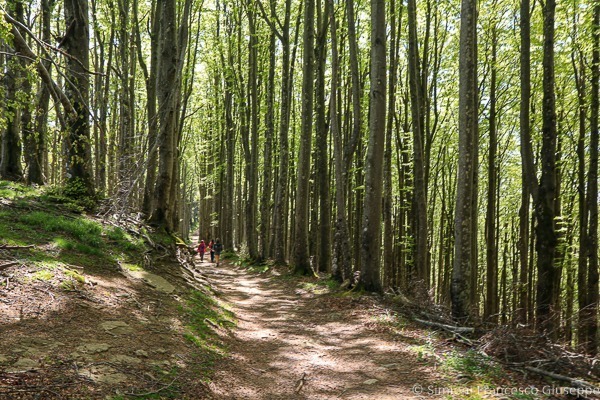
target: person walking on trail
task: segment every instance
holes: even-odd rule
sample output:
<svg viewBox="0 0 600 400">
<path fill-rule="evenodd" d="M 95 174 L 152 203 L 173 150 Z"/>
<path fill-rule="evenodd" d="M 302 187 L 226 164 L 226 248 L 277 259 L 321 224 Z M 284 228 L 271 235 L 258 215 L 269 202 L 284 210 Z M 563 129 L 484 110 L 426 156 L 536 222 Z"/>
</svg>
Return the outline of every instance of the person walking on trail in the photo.
<svg viewBox="0 0 600 400">
<path fill-rule="evenodd" d="M 223 250 L 223 246 L 219 239 L 217 237 L 216 242 L 213 247 L 213 249 L 215 256 L 216 265 L 219 266 L 220 255 Z"/>
<path fill-rule="evenodd" d="M 204 255 L 206 251 L 207 246 L 203 239 L 201 240 L 199 244 L 197 249 L 200 256 L 200 259 L 202 263 L 203 261 Z"/>
<path fill-rule="evenodd" d="M 211 239 L 208 246 L 210 250 L 210 253 L 211 263 L 214 263 L 215 256 L 214 249 L 215 241 Z"/>
</svg>

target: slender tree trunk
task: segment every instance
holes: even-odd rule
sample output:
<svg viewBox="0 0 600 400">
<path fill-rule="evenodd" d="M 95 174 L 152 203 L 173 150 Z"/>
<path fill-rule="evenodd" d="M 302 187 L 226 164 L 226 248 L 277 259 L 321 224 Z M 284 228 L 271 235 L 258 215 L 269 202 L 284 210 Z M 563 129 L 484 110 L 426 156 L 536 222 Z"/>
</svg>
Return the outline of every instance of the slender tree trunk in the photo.
<svg viewBox="0 0 600 400">
<path fill-rule="evenodd" d="M 496 53 L 497 45 L 497 29 L 494 25 L 492 29 L 491 57 L 490 66 L 491 71 L 490 88 L 489 133 L 488 179 L 487 205 L 485 229 L 486 245 L 486 295 L 484 311 L 484 319 L 495 324 L 498 320 L 499 307 L 498 300 L 498 255 L 496 231 L 496 216 L 497 168 L 496 164 L 497 142 L 496 101 L 497 57 Z M 503 272 L 507 265 L 505 260 Z"/>
<path fill-rule="evenodd" d="M 272 191 L 273 139 L 275 135 L 275 114 L 274 109 L 275 103 L 274 99 L 275 87 L 275 72 L 276 62 L 275 58 L 276 42 L 276 35 L 271 31 L 269 41 L 269 62 L 266 92 L 267 96 L 266 121 L 266 126 L 264 147 L 263 154 L 264 161 L 263 172 L 263 185 L 261 195 L 261 207 L 260 211 L 261 215 L 260 232 L 260 258 L 264 259 L 271 256 L 270 251 L 270 221 L 272 208 L 271 199 Z M 274 15 L 274 0 L 271 0 L 271 19 Z"/>
<path fill-rule="evenodd" d="M 316 130 L 315 153 L 316 185 L 318 218 L 319 234 L 317 267 L 319 271 L 329 271 L 331 267 L 331 213 L 328 156 L 328 148 L 326 115 L 325 74 L 327 55 L 327 31 L 329 16 L 329 1 L 325 0 L 323 10 L 321 12 L 322 2 L 318 2 L 318 25 L 319 29 L 315 51 L 316 64 L 315 101 L 315 126 Z"/>
<path fill-rule="evenodd" d="M 451 287 L 452 307 L 452 314 L 455 319 L 465 321 L 473 314 L 471 299 L 472 274 L 475 269 L 473 262 L 473 242 L 477 240 L 476 233 L 473 229 L 473 220 L 477 218 L 477 210 L 473 205 L 473 199 L 477 190 L 476 181 L 477 150 L 476 146 L 478 109 L 477 104 L 478 97 L 477 90 L 477 44 L 476 40 L 477 14 L 477 2 L 473 0 L 462 0 L 461 16 L 459 70 L 459 156 L 457 189 L 455 213 L 455 256 Z"/>
<path fill-rule="evenodd" d="M 291 0 L 286 0 L 285 20 L 280 39 L 282 46 L 282 62 L 280 112 L 279 143 L 279 170 L 275 198 L 274 221 L 274 254 L 276 262 L 281 263 L 286 263 L 286 256 L 285 252 L 287 216 L 288 188 L 289 156 L 288 134 L 290 117 L 290 106 L 291 100 L 290 91 L 292 79 L 290 72 L 290 34 L 289 36 L 291 5 Z"/>
<path fill-rule="evenodd" d="M 295 232 L 293 256 L 294 273 L 306 275 L 311 272 L 308 250 L 308 236 L 309 216 L 308 209 L 310 192 L 309 191 L 310 160 L 312 141 L 314 82 L 314 46 L 315 0 L 306 0 L 304 5 L 303 66 L 301 131 L 297 173 L 295 217 Z"/>
<path fill-rule="evenodd" d="M 392 191 L 393 187 L 392 180 L 392 136 L 394 121 L 397 66 L 396 4 L 395 0 L 391 0 L 389 8 L 390 20 L 389 72 L 388 79 L 388 104 L 385 139 L 384 164 L 384 189 L 383 208 L 384 230 L 383 255 L 384 275 L 383 287 L 386 288 L 392 286 L 394 238 L 392 222 Z"/>
<path fill-rule="evenodd" d="M 246 180 L 248 184 L 248 189 L 246 203 L 246 236 L 250 259 L 256 260 L 259 258 L 256 228 L 257 198 L 258 194 L 258 110 L 259 110 L 257 85 L 258 73 L 258 41 L 256 35 L 256 17 L 252 5 L 248 5 L 249 33 L 249 73 L 248 78 L 250 106 L 249 110 L 250 134 L 249 142 L 244 145 L 250 147 L 246 159 L 247 163 L 246 172 Z"/>
<path fill-rule="evenodd" d="M 383 173 L 383 158 L 385 146 L 386 85 L 386 33 L 385 0 L 371 0 L 371 45 L 370 94 L 369 139 L 366 162 L 364 209 L 362 224 L 360 247 L 360 261 L 361 269 L 360 284 L 366 290 L 377 292 L 382 292 L 380 272 L 382 196 L 383 187 L 381 177 Z"/>
<path fill-rule="evenodd" d="M 146 174 L 144 188 L 144 194 L 142 204 L 142 211 L 146 216 L 150 215 L 154 207 L 154 193 L 158 162 L 158 155 L 159 143 L 158 132 L 157 97 L 158 55 L 158 50 L 160 22 L 160 7 L 155 1 L 151 21 L 152 33 L 150 39 L 151 52 L 149 73 L 145 73 L 146 93 L 146 102 L 148 130 L 148 159 L 146 169 Z M 138 51 L 141 51 L 141 42 L 138 25 L 136 32 Z M 138 59 L 140 63 L 143 63 L 144 58 L 140 55 Z M 142 64 L 142 70 L 147 71 L 145 64 Z"/>
<path fill-rule="evenodd" d="M 417 33 L 416 0 L 408 0 L 409 39 L 409 82 L 411 97 L 411 109 L 413 140 L 414 189 L 413 200 L 413 231 L 416 235 L 413 256 L 416 278 L 421 282 L 425 291 L 429 286 L 428 278 L 428 255 L 427 236 L 428 232 L 427 221 L 427 196 L 425 184 L 423 133 L 423 122 L 424 118 L 422 85 Z"/>
<path fill-rule="evenodd" d="M 336 202 L 336 217 L 334 243 L 333 264 L 332 272 L 335 279 L 341 282 L 345 280 L 351 280 L 352 276 L 349 229 L 347 224 L 345 187 L 347 182 L 347 170 L 344 161 L 343 150 L 342 133 L 339 128 L 337 111 L 338 75 L 339 71 L 338 60 L 337 28 L 335 16 L 335 8 L 333 5 L 333 0 L 328 0 L 330 3 L 329 8 L 329 12 L 331 39 L 331 78 L 330 115 L 331 133 L 334 145 L 335 178 L 336 182 L 335 196 Z"/>
<path fill-rule="evenodd" d="M 589 310 L 589 319 L 587 325 L 587 344 L 586 349 L 589 354 L 598 354 L 598 315 L 599 293 L 598 238 L 598 178 L 599 114 L 600 102 L 599 97 L 600 75 L 600 4 L 595 4 L 593 22 L 593 55 L 591 73 L 591 88 L 592 92 L 590 104 L 590 162 L 587 191 L 587 208 L 589 215 L 588 245 L 588 264 L 587 301 L 586 306 Z"/>
<path fill-rule="evenodd" d="M 587 237 L 588 231 L 588 214 L 586 200 L 586 133 L 587 110 L 586 99 L 586 77 L 582 54 L 576 57 L 575 50 L 572 51 L 572 62 L 578 96 L 579 133 L 577 143 L 577 156 L 578 160 L 577 171 L 577 178 L 578 184 L 577 188 L 579 217 L 578 221 L 579 229 L 578 233 L 579 241 L 578 255 L 577 278 L 578 325 L 577 332 L 577 343 L 580 345 L 587 343 L 587 332 L 585 322 L 586 318 L 587 288 L 587 258 L 586 253 L 589 246 L 589 242 Z M 573 34 L 575 37 L 577 24 L 574 19 L 573 28 Z"/>
<path fill-rule="evenodd" d="M 519 121 L 520 131 L 521 173 L 522 185 L 521 204 L 519 212 L 519 252 L 520 256 L 519 293 L 519 306 L 518 321 L 522 323 L 527 322 L 527 318 L 530 300 L 529 295 L 529 241 L 530 196 L 535 186 L 535 181 L 532 144 L 530 130 L 530 100 L 531 96 L 530 69 L 530 0 L 521 0 L 520 9 L 520 42 L 521 46 L 520 61 L 520 117 Z"/>
<path fill-rule="evenodd" d="M 542 117 L 541 179 L 538 186 L 537 197 L 535 204 L 537 221 L 536 230 L 536 242 L 538 279 L 536 293 L 536 317 L 537 327 L 539 331 L 553 332 L 556 327 L 556 311 L 552 307 L 554 296 L 554 280 L 557 279 L 556 273 L 555 256 L 557 241 L 555 226 L 556 202 L 556 154 L 557 140 L 554 79 L 554 25 L 556 4 L 554 0 L 547 0 L 543 9 L 544 18 L 543 94 Z"/>
</svg>

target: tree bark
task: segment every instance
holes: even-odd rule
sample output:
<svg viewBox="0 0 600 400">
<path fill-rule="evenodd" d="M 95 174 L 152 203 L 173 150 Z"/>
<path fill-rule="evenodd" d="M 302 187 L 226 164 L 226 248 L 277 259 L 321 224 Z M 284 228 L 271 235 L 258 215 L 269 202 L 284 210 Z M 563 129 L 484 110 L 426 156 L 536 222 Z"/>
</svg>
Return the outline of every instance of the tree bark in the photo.
<svg viewBox="0 0 600 400">
<path fill-rule="evenodd" d="M 66 31 L 62 41 L 65 52 L 69 55 L 66 59 L 66 77 L 68 81 L 65 90 L 65 94 L 71 101 L 75 114 L 69 116 L 70 121 L 66 138 L 67 156 L 67 180 L 69 184 L 81 186 L 78 190 L 87 195 L 93 195 L 95 190 L 91 166 L 91 153 L 89 115 L 89 39 L 88 0 L 65 0 L 64 7 Z"/>
<path fill-rule="evenodd" d="M 535 204 L 537 222 L 536 229 L 536 242 L 538 278 L 536 292 L 536 326 L 539 331 L 553 332 L 556 327 L 557 310 L 553 310 L 554 288 L 554 283 L 556 276 L 555 256 L 557 241 L 555 226 L 556 188 L 556 157 L 557 139 L 554 83 L 555 79 L 554 66 L 554 25 L 556 4 L 555 0 L 549 0 L 545 2 L 543 12 L 544 16 L 543 69 L 542 138 L 541 161 L 541 176 L 537 191 L 537 197 Z"/>
<path fill-rule="evenodd" d="M 491 71 L 490 88 L 489 134 L 488 176 L 487 195 L 487 205 L 485 225 L 486 251 L 486 295 L 484 311 L 484 319 L 495 324 L 498 320 L 499 307 L 498 300 L 498 255 L 496 231 L 496 218 L 497 206 L 496 202 L 497 184 L 497 175 L 496 156 L 498 143 L 497 142 L 496 100 L 497 60 L 497 28 L 494 26 L 491 33 L 491 54 L 490 67 Z M 507 266 L 505 261 L 503 272 Z"/>
<path fill-rule="evenodd" d="M 476 181 L 477 150 L 476 145 L 478 109 L 477 104 L 477 44 L 476 40 L 477 14 L 477 2 L 473 0 L 462 0 L 461 14 L 459 66 L 459 152 L 458 175 L 455 212 L 455 255 L 451 286 L 452 312 L 454 318 L 459 321 L 467 321 L 472 314 L 471 291 L 472 279 L 471 275 L 475 269 L 473 262 L 473 243 L 476 239 L 476 234 L 473 230 L 473 220 L 477 218 L 477 210 L 473 205 L 473 199 L 477 190 Z"/>
<path fill-rule="evenodd" d="M 173 166 L 176 161 L 175 146 L 176 135 L 175 116 L 176 93 L 174 89 L 177 81 L 176 14 L 175 0 L 164 0 L 157 3 L 159 8 L 160 24 L 158 47 L 158 79 L 157 90 L 159 131 L 158 136 L 159 146 L 159 163 L 158 178 L 155 191 L 155 206 L 150 220 L 153 224 L 163 227 L 168 231 L 172 231 L 171 219 L 174 205 L 170 197 L 173 180 Z"/>
<path fill-rule="evenodd" d="M 427 236 L 428 232 L 427 221 L 427 194 L 425 184 L 424 153 L 423 140 L 424 136 L 423 125 L 424 115 L 422 86 L 417 33 L 416 0 L 408 0 L 409 39 L 409 82 L 411 98 L 411 110 L 413 138 L 413 148 L 414 184 L 413 205 L 414 209 L 413 218 L 413 231 L 416 236 L 413 257 L 416 276 L 425 291 L 429 288 L 428 275 L 428 255 Z"/>
<path fill-rule="evenodd" d="M 381 178 L 383 171 L 383 158 L 385 146 L 386 96 L 386 31 L 385 0 L 371 0 L 371 44 L 370 95 L 369 140 L 366 160 L 365 191 L 360 247 L 360 263 L 361 267 L 360 284 L 366 291 L 382 292 L 380 272 L 382 196 L 383 187 Z"/>
<path fill-rule="evenodd" d="M 327 141 L 328 127 L 326 121 L 326 110 L 325 77 L 327 54 L 327 30 L 329 18 L 329 1 L 325 0 L 324 10 L 321 11 L 322 2 L 320 2 L 317 10 L 320 17 L 318 23 L 319 30 L 315 50 L 316 66 L 315 81 L 315 125 L 316 135 L 315 148 L 316 189 L 318 200 L 318 233 L 317 270 L 322 271 L 331 271 L 331 218 L 330 185 L 328 158 L 328 150 L 329 146 Z"/>
<path fill-rule="evenodd" d="M 596 4 L 594 8 L 593 25 L 593 52 L 591 72 L 591 84 L 590 117 L 590 163 L 588 176 L 587 197 L 587 210 L 589 214 L 588 227 L 588 263 L 587 302 L 586 307 L 589 311 L 589 317 L 587 325 L 587 344 L 586 349 L 588 353 L 593 355 L 598 353 L 598 315 L 599 293 L 598 238 L 598 158 L 599 136 L 599 115 L 600 101 L 599 97 L 600 75 L 600 4 Z"/>
</svg>

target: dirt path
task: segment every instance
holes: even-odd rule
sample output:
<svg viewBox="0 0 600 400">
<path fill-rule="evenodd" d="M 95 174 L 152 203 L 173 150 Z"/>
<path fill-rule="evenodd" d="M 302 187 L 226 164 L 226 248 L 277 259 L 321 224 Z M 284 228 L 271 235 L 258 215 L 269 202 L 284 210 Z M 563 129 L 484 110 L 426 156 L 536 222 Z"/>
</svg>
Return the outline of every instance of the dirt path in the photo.
<svg viewBox="0 0 600 400">
<path fill-rule="evenodd" d="M 441 379 L 431 366 L 417 360 L 415 353 L 408 350 L 409 344 L 386 333 L 378 333 L 372 329 L 373 324 L 366 307 L 353 306 L 355 299 L 315 294 L 301 289 L 289 280 L 250 273 L 245 269 L 226 264 L 217 267 L 205 263 L 198 265 L 211 279 L 222 299 L 230 304 L 238 319 L 238 325 L 229 344 L 230 356 L 219 365 L 211 387 L 216 399 L 410 399 L 424 398 L 413 393 L 412 386 L 419 384 L 426 388 Z"/>
</svg>

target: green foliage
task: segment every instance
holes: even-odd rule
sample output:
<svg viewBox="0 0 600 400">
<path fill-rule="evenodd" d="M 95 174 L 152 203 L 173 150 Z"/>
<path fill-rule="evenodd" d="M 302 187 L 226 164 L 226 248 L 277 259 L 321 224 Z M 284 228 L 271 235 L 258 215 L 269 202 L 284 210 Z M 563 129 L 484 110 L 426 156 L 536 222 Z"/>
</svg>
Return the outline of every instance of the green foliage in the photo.
<svg viewBox="0 0 600 400">
<path fill-rule="evenodd" d="M 19 183 L 7 181 L 0 181 L 0 200 L 1 198 L 12 200 L 25 198 L 29 198 L 38 194 L 38 190 L 32 187 L 24 185 Z"/>
<path fill-rule="evenodd" d="M 187 318 L 186 332 L 184 333 L 184 337 L 198 348 L 199 352 L 198 356 L 202 359 L 202 368 L 197 372 L 203 380 L 207 380 L 212 374 L 212 369 L 215 361 L 223 357 L 227 353 L 223 343 L 218 337 L 217 330 L 221 329 L 228 330 L 236 326 L 235 316 L 231 311 L 227 309 L 226 305 L 216 299 L 211 293 L 202 291 L 192 291 L 184 306 L 184 312 Z"/>
<path fill-rule="evenodd" d="M 103 224 L 83 216 L 57 213 L 56 211 L 64 211 L 63 207 L 59 208 L 48 202 L 48 198 L 40 195 L 39 190 L 10 182 L 0 181 L 0 189 L 4 195 L 8 195 L 15 207 L 0 210 L 0 244 L 5 244 L 26 246 L 32 244 L 37 247 L 15 250 L 14 255 L 25 262 L 29 262 L 42 268 L 59 267 L 61 263 L 87 267 L 94 269 L 115 268 L 119 260 L 129 260 L 134 264 L 140 257 L 140 253 L 146 249 L 142 238 L 135 238 L 120 228 Z M 80 282 L 83 277 L 72 275 L 73 280 Z"/>
<path fill-rule="evenodd" d="M 85 277 L 76 271 L 65 269 L 64 271 L 65 275 L 66 275 L 72 278 L 81 284 L 85 284 L 87 282 L 86 281 Z"/>
<path fill-rule="evenodd" d="M 102 225 L 96 222 L 81 218 L 69 218 L 62 216 L 57 216 L 48 212 L 36 211 L 31 213 L 21 215 L 19 221 L 35 227 L 40 228 L 48 232 L 59 232 L 68 234 L 84 244 L 90 246 L 97 247 L 102 245 L 102 240 L 101 236 L 102 230 Z"/>
<path fill-rule="evenodd" d="M 46 201 L 61 204 L 70 211 L 81 213 L 84 211 L 93 211 L 96 207 L 99 199 L 97 194 L 90 195 L 86 186 L 80 179 L 75 179 L 70 181 L 64 186 L 56 186 L 47 188 L 41 199 Z"/>
<path fill-rule="evenodd" d="M 34 273 L 31 278 L 34 280 L 43 281 L 50 281 L 55 276 L 53 272 L 49 270 L 43 269 L 45 270 L 41 270 Z"/>
<path fill-rule="evenodd" d="M 484 383 L 489 383 L 502 377 L 502 368 L 490 358 L 474 350 L 469 350 L 465 352 L 454 351 L 446 356 L 444 360 L 444 368 L 449 371 L 453 371 L 470 377 Z"/>
<path fill-rule="evenodd" d="M 214 338 L 216 327 L 226 329 L 231 328 L 235 326 L 235 321 L 233 313 L 226 308 L 212 296 L 204 292 L 198 291 L 193 291 L 188 301 L 186 310 L 188 315 L 189 322 L 188 329 L 191 335 L 202 342 L 207 342 L 210 338 Z"/>
<path fill-rule="evenodd" d="M 326 279 L 321 279 L 314 282 L 302 282 L 301 287 L 306 290 L 315 294 L 322 294 L 329 293 L 335 291 L 339 289 L 340 283 L 330 278 Z"/>
</svg>

